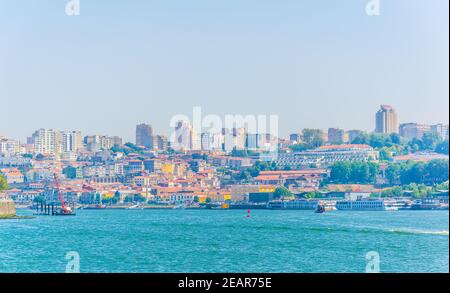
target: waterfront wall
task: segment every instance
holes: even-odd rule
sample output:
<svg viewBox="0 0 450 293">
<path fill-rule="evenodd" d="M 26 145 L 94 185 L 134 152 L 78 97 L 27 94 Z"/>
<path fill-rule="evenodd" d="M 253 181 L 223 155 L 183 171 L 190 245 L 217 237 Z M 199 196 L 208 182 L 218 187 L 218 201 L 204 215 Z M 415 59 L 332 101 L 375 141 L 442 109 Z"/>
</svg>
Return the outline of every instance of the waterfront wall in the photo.
<svg viewBox="0 0 450 293">
<path fill-rule="evenodd" d="M 11 200 L 0 200 L 0 217 L 16 216 L 16 210 L 14 202 Z"/>
</svg>

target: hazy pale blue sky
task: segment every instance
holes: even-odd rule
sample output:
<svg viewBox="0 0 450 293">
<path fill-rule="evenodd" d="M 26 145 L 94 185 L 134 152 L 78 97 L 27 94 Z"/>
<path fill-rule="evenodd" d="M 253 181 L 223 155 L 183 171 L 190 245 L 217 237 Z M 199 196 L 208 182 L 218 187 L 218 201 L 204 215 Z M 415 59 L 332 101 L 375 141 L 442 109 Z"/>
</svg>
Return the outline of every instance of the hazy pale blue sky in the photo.
<svg viewBox="0 0 450 293">
<path fill-rule="evenodd" d="M 381 0 L 381 15 L 369 17 L 365 12 L 366 0 L 145 0 L 139 1 L 81 0 L 81 15 L 69 17 L 65 13 L 66 0 L 0 0 L 0 134 L 23 140 L 37 128 L 77 129 L 86 134 L 120 135 L 129 140 L 134 140 L 134 124 L 145 122 L 152 124 L 156 132 L 169 133 L 169 119 L 176 114 L 192 114 L 192 106 L 202 106 L 204 114 L 278 114 L 280 118 L 280 133 L 284 135 L 306 127 L 374 130 L 374 112 L 382 104 L 391 104 L 397 109 L 400 122 L 448 123 L 449 91 L 449 0 Z"/>
</svg>

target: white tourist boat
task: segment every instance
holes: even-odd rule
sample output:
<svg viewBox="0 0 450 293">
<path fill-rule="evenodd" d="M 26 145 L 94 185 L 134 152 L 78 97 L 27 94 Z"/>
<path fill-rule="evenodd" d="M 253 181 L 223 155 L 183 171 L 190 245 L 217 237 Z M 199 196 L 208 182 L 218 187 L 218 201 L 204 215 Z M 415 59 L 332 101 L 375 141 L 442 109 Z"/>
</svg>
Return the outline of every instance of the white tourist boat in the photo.
<svg viewBox="0 0 450 293">
<path fill-rule="evenodd" d="M 336 209 L 341 210 L 367 211 L 398 211 L 398 205 L 397 201 L 388 199 L 359 199 L 357 200 L 348 200 L 338 201 L 336 204 Z"/>
</svg>

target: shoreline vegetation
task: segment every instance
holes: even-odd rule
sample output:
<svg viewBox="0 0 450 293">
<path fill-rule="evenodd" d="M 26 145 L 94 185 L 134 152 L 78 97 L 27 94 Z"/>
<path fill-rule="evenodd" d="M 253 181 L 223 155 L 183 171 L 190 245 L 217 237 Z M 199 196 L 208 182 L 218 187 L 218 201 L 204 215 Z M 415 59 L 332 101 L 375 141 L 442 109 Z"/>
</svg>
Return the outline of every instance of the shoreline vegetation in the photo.
<svg viewBox="0 0 450 293">
<path fill-rule="evenodd" d="M 4 220 L 19 219 L 32 219 L 36 217 L 32 216 L 26 216 L 10 215 L 0 215 L 0 220 Z"/>
</svg>

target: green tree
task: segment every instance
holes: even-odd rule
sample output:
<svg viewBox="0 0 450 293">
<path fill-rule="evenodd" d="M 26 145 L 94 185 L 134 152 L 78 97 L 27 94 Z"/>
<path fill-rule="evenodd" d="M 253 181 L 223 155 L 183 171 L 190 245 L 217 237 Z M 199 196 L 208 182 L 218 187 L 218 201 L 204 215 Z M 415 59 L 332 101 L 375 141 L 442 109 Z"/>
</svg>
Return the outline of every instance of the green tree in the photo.
<svg viewBox="0 0 450 293">
<path fill-rule="evenodd" d="M 374 162 L 368 162 L 369 173 L 369 177 L 367 178 L 367 182 L 365 183 L 369 183 L 373 184 L 376 182 L 376 178 L 380 171 L 380 165 Z"/>
<path fill-rule="evenodd" d="M 379 166 L 376 162 L 356 161 L 352 162 L 344 161 L 339 161 L 331 166 L 330 177 L 330 181 L 336 183 L 345 184 L 352 183 L 365 184 L 374 183 L 379 172 Z"/>
<path fill-rule="evenodd" d="M 395 133 L 391 133 L 389 136 L 391 141 L 393 144 L 397 144 L 397 145 L 401 144 L 401 138 L 399 134 Z"/>
<path fill-rule="evenodd" d="M 399 164 L 391 164 L 386 168 L 385 175 L 386 177 L 391 185 L 392 185 L 396 184 L 400 182 L 400 179 L 401 169 Z"/>
<path fill-rule="evenodd" d="M 349 181 L 353 183 L 367 183 L 369 180 L 370 176 L 370 172 L 368 164 L 365 162 L 359 161 L 351 164 L 350 167 L 351 171 L 350 172 L 350 179 Z"/>
<path fill-rule="evenodd" d="M 447 139 L 441 142 L 436 145 L 435 152 L 443 154 L 449 155 L 449 140 Z"/>
<path fill-rule="evenodd" d="M 350 181 L 351 171 L 350 163 L 345 161 L 341 161 L 334 163 L 331 168 L 330 175 L 330 179 L 332 182 L 339 183 L 347 183 Z"/>
<path fill-rule="evenodd" d="M 311 192 L 306 192 L 308 193 L 304 194 L 304 198 L 309 199 L 313 199 L 321 196 L 319 192 L 313 191 L 309 191 Z"/>
<path fill-rule="evenodd" d="M 390 151 L 386 148 L 384 148 L 379 151 L 379 159 L 382 161 L 392 161 L 392 155 L 391 151 Z"/>
<path fill-rule="evenodd" d="M 434 150 L 437 144 L 440 140 L 440 138 L 438 134 L 434 132 L 425 132 L 422 137 L 423 149 L 426 150 Z"/>
<path fill-rule="evenodd" d="M 369 144 L 369 136 L 365 133 L 361 133 L 361 134 L 354 138 L 351 142 L 353 144 Z"/>
<path fill-rule="evenodd" d="M 302 134 L 302 138 L 308 148 L 316 148 L 322 146 L 324 143 L 323 134 L 322 130 L 318 129 L 303 129 Z"/>
<path fill-rule="evenodd" d="M 385 146 L 391 146 L 392 144 L 389 137 L 387 137 L 381 134 L 377 134 L 373 133 L 375 134 L 371 134 L 369 138 L 369 145 L 375 148 L 381 148 Z"/>
<path fill-rule="evenodd" d="M 143 195 L 139 194 L 135 194 L 133 198 L 134 202 L 145 202 L 146 200 L 146 199 Z"/>
<path fill-rule="evenodd" d="M 0 174 L 0 191 L 3 190 L 9 189 L 8 188 L 8 186 L 6 178 Z"/>
<path fill-rule="evenodd" d="M 65 178 L 71 179 L 75 179 L 77 174 L 75 173 L 77 173 L 77 169 L 75 167 L 71 166 L 67 166 L 67 167 L 63 169 L 63 174 L 67 177 Z"/>
<path fill-rule="evenodd" d="M 425 181 L 432 184 L 441 183 L 448 180 L 449 178 L 449 164 L 447 160 L 432 160 L 425 164 Z"/>
<path fill-rule="evenodd" d="M 417 138 L 413 138 L 408 144 L 411 152 L 416 152 L 420 150 L 424 150 L 424 146 L 423 141 Z"/>
<path fill-rule="evenodd" d="M 448 180 L 444 182 L 438 185 L 437 185 L 435 189 L 438 190 L 449 190 L 449 182 Z"/>
<path fill-rule="evenodd" d="M 283 186 L 277 186 L 274 193 L 274 197 L 277 198 L 292 197 L 293 195 L 293 194 L 290 190 Z"/>
<path fill-rule="evenodd" d="M 424 182 L 425 174 L 425 164 L 422 162 L 416 162 L 418 163 L 414 163 L 408 168 L 404 169 L 404 170 L 401 175 L 401 180 L 402 184 L 418 183 L 422 183 Z"/>
<path fill-rule="evenodd" d="M 308 145 L 304 143 L 297 143 L 299 144 L 294 144 L 288 147 L 294 152 L 299 152 L 304 151 L 308 149 Z"/>
</svg>

